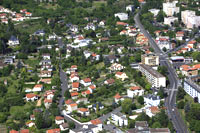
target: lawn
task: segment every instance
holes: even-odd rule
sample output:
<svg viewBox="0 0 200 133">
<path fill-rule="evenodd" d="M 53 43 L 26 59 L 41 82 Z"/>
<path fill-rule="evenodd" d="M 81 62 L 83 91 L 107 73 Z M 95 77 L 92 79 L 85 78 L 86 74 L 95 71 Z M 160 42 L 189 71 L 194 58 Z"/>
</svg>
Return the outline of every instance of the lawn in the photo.
<svg viewBox="0 0 200 133">
<path fill-rule="evenodd" d="M 107 5 L 107 2 L 105 1 L 93 1 L 93 8 L 98 8 L 103 4 Z"/>
<path fill-rule="evenodd" d="M 48 3 L 40 3 L 40 5 L 38 5 L 47 9 L 51 9 L 55 10 L 60 6 L 57 4 L 53 4 L 55 5 Z"/>
<path fill-rule="evenodd" d="M 15 28 L 21 32 L 26 32 L 24 33 L 32 34 L 36 31 L 40 29 L 43 29 L 43 27 L 39 21 L 37 20 L 27 20 L 15 26 Z"/>
<path fill-rule="evenodd" d="M 27 59 L 29 60 L 24 60 L 24 63 L 29 65 L 30 67 L 35 68 L 37 67 L 35 66 L 40 64 L 38 63 L 41 62 L 37 59 Z"/>
</svg>

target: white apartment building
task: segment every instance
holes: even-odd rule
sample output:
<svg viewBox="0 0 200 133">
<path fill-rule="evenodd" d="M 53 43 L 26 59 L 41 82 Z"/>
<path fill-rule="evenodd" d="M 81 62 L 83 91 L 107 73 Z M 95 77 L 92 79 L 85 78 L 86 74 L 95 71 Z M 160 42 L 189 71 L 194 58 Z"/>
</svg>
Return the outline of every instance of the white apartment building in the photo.
<svg viewBox="0 0 200 133">
<path fill-rule="evenodd" d="M 191 96 L 193 98 L 197 97 L 198 99 L 199 104 L 200 102 L 200 86 L 193 81 L 192 80 L 191 78 L 187 78 L 189 79 L 185 79 L 184 82 L 184 88 L 185 92 Z"/>
<path fill-rule="evenodd" d="M 169 2 L 163 3 L 163 10 L 166 14 L 168 16 L 172 16 L 176 13 L 179 13 L 180 9 L 181 8 L 177 7 L 176 6 L 177 1 L 172 1 L 174 2 Z"/>
<path fill-rule="evenodd" d="M 142 64 L 148 65 L 151 66 L 158 66 L 159 64 L 159 56 L 157 56 L 154 54 L 143 54 L 145 55 L 141 55 L 141 60 Z"/>
<path fill-rule="evenodd" d="M 128 20 L 128 14 L 126 13 L 118 13 L 114 14 L 114 16 L 119 18 L 121 21 Z"/>
<path fill-rule="evenodd" d="M 172 45 L 171 44 L 168 36 L 159 36 L 161 37 L 157 37 L 155 41 L 161 50 L 164 48 L 168 49 L 172 49 Z"/>
<path fill-rule="evenodd" d="M 122 127 L 123 126 L 127 126 L 128 124 L 128 118 L 127 120 L 126 115 L 124 115 L 120 112 L 116 112 L 118 113 L 112 113 L 111 116 L 112 119 L 116 126 L 117 125 Z"/>
<path fill-rule="evenodd" d="M 183 11 L 181 13 L 181 19 L 188 29 L 189 28 L 193 28 L 195 26 L 196 27 L 200 26 L 200 16 L 196 16 L 195 11 L 187 10 Z"/>
<path fill-rule="evenodd" d="M 165 25 L 169 25 L 172 26 L 170 25 L 176 21 L 178 21 L 178 18 L 176 17 L 165 17 L 164 19 L 164 23 Z"/>
<path fill-rule="evenodd" d="M 152 85 L 152 87 L 156 87 L 157 88 L 162 87 L 166 87 L 166 77 L 165 77 L 155 70 L 153 69 L 149 66 L 148 65 L 140 64 L 139 66 L 139 70 L 145 75 L 149 83 L 150 82 Z"/>
</svg>

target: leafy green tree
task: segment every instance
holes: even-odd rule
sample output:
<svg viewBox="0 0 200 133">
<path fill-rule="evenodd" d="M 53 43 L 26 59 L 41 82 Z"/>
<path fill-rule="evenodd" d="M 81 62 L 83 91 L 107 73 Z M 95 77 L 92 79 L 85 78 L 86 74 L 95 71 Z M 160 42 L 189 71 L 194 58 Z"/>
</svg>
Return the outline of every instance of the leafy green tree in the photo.
<svg viewBox="0 0 200 133">
<path fill-rule="evenodd" d="M 130 99 L 126 99 L 123 101 L 122 102 L 121 106 L 122 104 L 122 112 L 127 113 L 125 114 L 129 114 L 131 111 L 132 100 Z"/>
<path fill-rule="evenodd" d="M 186 93 L 182 87 L 179 87 L 178 90 L 176 97 L 177 101 L 184 99 L 184 97 L 186 94 Z"/>
<path fill-rule="evenodd" d="M 150 121 L 150 117 L 148 115 L 147 116 L 145 112 L 142 112 L 141 115 L 140 113 L 136 119 L 136 121 L 145 121 L 149 122 Z"/>
<path fill-rule="evenodd" d="M 152 128 L 161 128 L 162 127 L 160 123 L 160 122 L 157 121 L 153 123 Z"/>
<path fill-rule="evenodd" d="M 72 129 L 76 128 L 75 127 L 75 123 L 73 122 L 69 122 L 68 125 L 69 123 L 69 128 Z"/>
<path fill-rule="evenodd" d="M 177 105 L 178 109 L 183 109 L 185 105 L 184 101 L 180 101 L 180 103 L 179 101 Z"/>
<path fill-rule="evenodd" d="M 168 70 L 166 66 L 159 66 L 158 69 L 158 73 L 159 71 L 162 75 L 167 76 L 167 74 Z"/>
<path fill-rule="evenodd" d="M 157 21 L 160 22 L 164 22 L 164 17 L 166 17 L 166 14 L 161 10 L 160 10 L 156 18 Z"/>
<path fill-rule="evenodd" d="M 7 117 L 6 113 L 0 112 L 0 123 L 4 123 L 7 119 Z"/>
<path fill-rule="evenodd" d="M 143 96 L 139 96 L 138 98 L 138 102 L 142 105 L 144 104 L 144 100 Z"/>
</svg>

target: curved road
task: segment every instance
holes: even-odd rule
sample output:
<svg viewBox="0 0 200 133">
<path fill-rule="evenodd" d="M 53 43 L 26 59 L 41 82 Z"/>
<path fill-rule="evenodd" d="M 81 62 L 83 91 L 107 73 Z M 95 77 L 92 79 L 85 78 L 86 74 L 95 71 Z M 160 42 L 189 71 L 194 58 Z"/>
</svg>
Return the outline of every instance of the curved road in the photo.
<svg viewBox="0 0 200 133">
<path fill-rule="evenodd" d="M 167 107 L 167 111 L 169 116 L 173 123 L 175 130 L 179 133 L 186 133 L 188 132 L 187 127 L 181 117 L 178 111 L 175 106 L 176 100 L 176 93 L 178 85 L 178 78 L 176 77 L 175 70 L 171 66 L 167 58 L 167 55 L 164 55 L 163 53 L 155 42 L 152 37 L 145 29 L 141 23 L 139 18 L 140 12 L 139 12 L 134 16 L 135 23 L 143 34 L 149 39 L 150 45 L 154 50 L 157 55 L 159 56 L 160 60 L 160 65 L 165 66 L 168 68 L 168 76 L 170 83 L 170 84 L 168 87 L 169 94 L 167 98 L 165 100 L 165 106 Z"/>
</svg>

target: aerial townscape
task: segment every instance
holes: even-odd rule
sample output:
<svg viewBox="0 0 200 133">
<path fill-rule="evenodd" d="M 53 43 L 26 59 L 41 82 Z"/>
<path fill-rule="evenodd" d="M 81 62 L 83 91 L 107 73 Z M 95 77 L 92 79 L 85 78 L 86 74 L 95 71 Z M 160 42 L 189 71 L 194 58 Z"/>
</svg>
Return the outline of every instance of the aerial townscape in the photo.
<svg viewBox="0 0 200 133">
<path fill-rule="evenodd" d="M 0 133 L 200 133 L 200 0 L 0 0 Z"/>
</svg>

